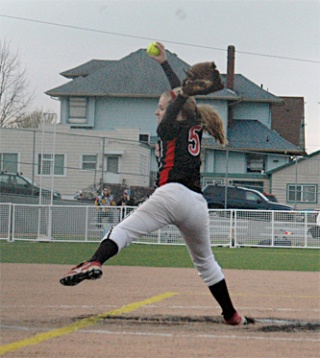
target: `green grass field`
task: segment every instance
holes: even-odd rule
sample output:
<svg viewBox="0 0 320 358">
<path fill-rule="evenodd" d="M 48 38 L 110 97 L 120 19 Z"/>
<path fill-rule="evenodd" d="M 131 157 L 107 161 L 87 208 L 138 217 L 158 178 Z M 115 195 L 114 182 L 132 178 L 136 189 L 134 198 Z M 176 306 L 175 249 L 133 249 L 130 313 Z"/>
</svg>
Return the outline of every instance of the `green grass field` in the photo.
<svg viewBox="0 0 320 358">
<path fill-rule="evenodd" d="M 232 248 L 214 247 L 213 251 L 218 262 L 225 269 L 258 270 L 303 271 L 320 271 L 320 251 L 308 249 L 236 248 Z M 99 245 L 98 244 L 78 243 L 18 242 L 14 242 L 0 241 L 0 263 L 28 263 L 51 264 L 65 264 L 74 265 L 89 259 Z M 133 244 L 125 249 L 118 255 L 112 258 L 108 263 L 109 265 L 130 266 L 167 267 L 194 267 L 185 246 L 172 246 L 150 245 Z"/>
</svg>

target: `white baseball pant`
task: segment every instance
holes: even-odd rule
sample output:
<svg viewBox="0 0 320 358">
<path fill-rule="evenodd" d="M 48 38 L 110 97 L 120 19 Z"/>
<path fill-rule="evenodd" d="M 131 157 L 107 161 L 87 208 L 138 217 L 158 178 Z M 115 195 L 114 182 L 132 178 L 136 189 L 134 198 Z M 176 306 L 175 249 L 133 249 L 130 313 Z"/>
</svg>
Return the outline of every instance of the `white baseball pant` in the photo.
<svg viewBox="0 0 320 358">
<path fill-rule="evenodd" d="M 113 228 L 109 238 L 117 244 L 119 251 L 131 244 L 132 241 L 144 235 L 147 235 L 169 224 L 177 226 L 182 235 L 194 264 L 197 269 L 200 276 L 208 287 L 224 279 L 224 275 L 219 265 L 215 259 L 210 246 L 209 231 L 209 220 L 206 200 L 203 198 L 202 194 L 192 191 L 183 185 L 176 183 L 169 183 L 156 189 L 154 193 L 141 205 L 133 212 L 121 222 Z M 102 240 L 103 242 L 108 236 L 108 232 Z"/>
</svg>

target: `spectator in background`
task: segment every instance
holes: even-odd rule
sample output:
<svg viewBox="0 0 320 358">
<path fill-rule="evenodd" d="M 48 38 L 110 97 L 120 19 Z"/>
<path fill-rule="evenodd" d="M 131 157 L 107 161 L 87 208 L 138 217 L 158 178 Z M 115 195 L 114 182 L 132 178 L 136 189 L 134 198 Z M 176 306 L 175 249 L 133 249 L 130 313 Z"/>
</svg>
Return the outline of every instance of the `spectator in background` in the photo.
<svg viewBox="0 0 320 358">
<path fill-rule="evenodd" d="M 110 206 L 114 206 L 117 204 L 116 203 L 112 194 L 111 196 L 111 192 L 109 187 L 105 187 L 102 192 L 101 195 L 98 195 L 95 200 L 95 206 L 97 206 L 98 214 L 98 218 L 97 216 L 98 223 L 97 227 L 100 228 L 102 227 L 102 218 L 108 218 L 108 222 L 114 223 L 113 222 L 112 218 L 114 217 L 110 211 Z"/>
<path fill-rule="evenodd" d="M 131 195 L 131 191 L 127 189 L 123 191 L 123 197 L 117 202 L 117 206 L 122 206 L 120 213 L 120 220 L 122 220 L 126 215 L 127 211 L 125 207 L 128 206 L 134 206 L 134 200 L 132 196 Z"/>
<path fill-rule="evenodd" d="M 85 197 L 84 196 L 82 190 L 80 190 L 77 192 L 76 193 L 74 197 L 74 199 L 81 200 Z"/>
<path fill-rule="evenodd" d="M 131 194 L 131 191 L 126 189 L 123 193 L 123 197 L 117 202 L 117 206 L 133 206 L 134 204 L 134 200 Z"/>
</svg>

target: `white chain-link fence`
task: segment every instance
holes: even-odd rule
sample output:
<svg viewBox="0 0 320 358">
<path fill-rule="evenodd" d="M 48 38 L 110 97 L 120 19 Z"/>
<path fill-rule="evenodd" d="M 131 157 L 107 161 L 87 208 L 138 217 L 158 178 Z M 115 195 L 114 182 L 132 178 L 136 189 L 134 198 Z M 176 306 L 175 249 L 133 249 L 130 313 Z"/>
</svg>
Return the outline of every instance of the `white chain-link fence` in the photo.
<svg viewBox="0 0 320 358">
<path fill-rule="evenodd" d="M 40 205 L 34 205 L 3 203 L 0 206 L 0 239 L 11 241 L 20 240 L 35 241 L 69 242 L 99 242 L 105 232 L 115 225 L 137 207 L 110 207 L 104 208 L 92 206 Z M 316 212 L 302 212 L 243 210 L 237 210 L 209 209 L 210 225 L 210 240 L 212 246 L 222 246 L 239 247 L 243 246 L 313 248 L 320 248 L 320 238 L 319 229 L 316 225 Z M 149 244 L 165 244 L 184 245 L 183 240 L 177 228 L 169 225 L 147 236 L 144 236 L 134 242 Z"/>
</svg>

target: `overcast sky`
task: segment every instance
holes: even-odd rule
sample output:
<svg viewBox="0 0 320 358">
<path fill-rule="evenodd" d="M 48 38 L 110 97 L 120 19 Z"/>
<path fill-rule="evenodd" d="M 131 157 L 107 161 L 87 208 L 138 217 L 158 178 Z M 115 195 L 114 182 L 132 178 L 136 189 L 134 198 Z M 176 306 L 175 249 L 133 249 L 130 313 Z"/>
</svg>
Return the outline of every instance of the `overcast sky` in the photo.
<svg viewBox="0 0 320 358">
<path fill-rule="evenodd" d="M 10 51 L 19 53 L 21 63 L 26 67 L 30 91 L 36 91 L 32 108 L 59 113 L 59 103 L 43 93 L 68 81 L 58 74 L 92 59 L 117 60 L 148 45 L 151 40 L 162 41 L 170 51 L 177 54 L 181 59 L 190 64 L 211 60 L 215 61 L 221 73 L 225 73 L 227 65 L 227 45 L 234 45 L 236 49 L 235 73 L 239 73 L 278 96 L 290 96 L 305 97 L 306 151 L 310 153 L 320 149 L 320 0 L 249 0 L 207 0 L 170 0 L 166 1 L 158 0 L 141 1 L 131 0 L 102 1 L 54 0 L 0 0 L 0 35 L 10 43 Z"/>
</svg>

